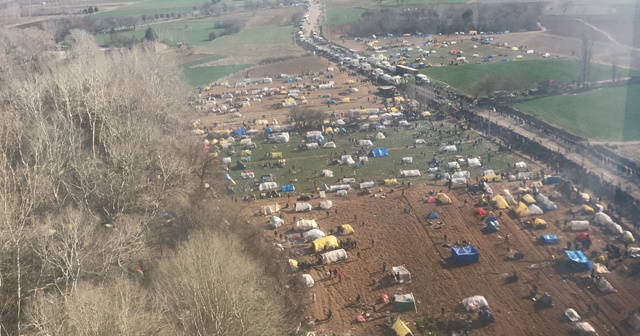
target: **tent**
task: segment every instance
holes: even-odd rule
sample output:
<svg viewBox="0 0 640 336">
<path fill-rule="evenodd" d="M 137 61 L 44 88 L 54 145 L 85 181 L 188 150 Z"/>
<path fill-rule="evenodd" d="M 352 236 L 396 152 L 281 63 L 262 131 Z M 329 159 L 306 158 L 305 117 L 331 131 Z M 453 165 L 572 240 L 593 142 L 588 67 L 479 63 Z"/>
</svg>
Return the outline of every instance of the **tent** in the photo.
<svg viewBox="0 0 640 336">
<path fill-rule="evenodd" d="M 528 206 L 529 213 L 532 215 L 539 215 L 543 214 L 543 211 L 537 206 L 538 205 L 532 204 Z"/>
<path fill-rule="evenodd" d="M 342 234 L 340 235 L 347 235 L 354 234 L 355 232 L 355 231 L 350 224 L 343 224 L 338 228 L 338 232 Z"/>
<path fill-rule="evenodd" d="M 546 234 L 548 235 L 542 235 L 540 238 L 540 242 L 544 244 L 554 244 L 558 243 L 558 239 L 556 235 L 552 235 Z"/>
<path fill-rule="evenodd" d="M 403 266 L 395 266 L 397 267 L 392 267 L 392 273 L 395 277 L 396 275 L 397 282 L 402 283 L 410 283 L 411 281 L 411 275 L 409 271 Z"/>
<path fill-rule="evenodd" d="M 284 224 L 284 220 L 281 218 L 277 216 L 272 216 L 270 219 L 268 227 L 274 229 L 279 227 L 283 225 Z"/>
<path fill-rule="evenodd" d="M 336 146 L 335 142 L 326 142 L 323 146 L 323 148 L 336 148 Z"/>
<path fill-rule="evenodd" d="M 340 160 L 342 164 L 348 164 L 350 165 L 355 163 L 355 162 L 351 156 L 352 155 L 343 155 L 342 157 L 341 155 L 341 160 Z"/>
<path fill-rule="evenodd" d="M 393 185 L 397 185 L 397 183 L 398 183 L 396 178 L 393 178 L 389 179 L 384 179 L 385 186 Z"/>
<path fill-rule="evenodd" d="M 572 231 L 588 231 L 589 229 L 589 222 L 587 221 L 571 221 L 569 224 L 570 227 Z"/>
<path fill-rule="evenodd" d="M 334 175 L 332 171 L 327 169 L 323 169 L 325 170 L 322 170 L 321 176 L 326 177 L 333 177 Z"/>
<path fill-rule="evenodd" d="M 260 212 L 264 215 L 269 215 L 273 214 L 277 212 L 281 209 L 279 205 L 276 203 L 275 203 L 272 205 L 262 206 Z"/>
<path fill-rule="evenodd" d="M 374 144 L 370 141 L 372 140 L 359 140 L 358 144 L 359 146 L 363 146 L 368 147 L 373 145 Z"/>
<path fill-rule="evenodd" d="M 450 198 L 446 194 L 442 193 L 438 193 L 436 196 L 436 198 L 440 203 L 445 204 L 451 204 L 452 202 Z"/>
<path fill-rule="evenodd" d="M 451 177 L 455 179 L 456 178 L 471 178 L 471 174 L 467 171 L 457 171 L 452 174 Z"/>
<path fill-rule="evenodd" d="M 504 189 L 503 191 L 502 189 L 502 194 L 505 200 L 508 204 L 513 205 L 517 204 L 517 203 L 511 194 L 508 189 Z"/>
<path fill-rule="evenodd" d="M 364 182 L 359 184 L 360 189 L 364 189 L 373 187 L 375 186 L 375 182 L 371 181 L 367 181 L 369 182 Z"/>
<path fill-rule="evenodd" d="M 298 264 L 299 264 L 297 260 L 293 259 L 288 259 L 288 263 L 289 267 L 292 271 L 296 271 L 298 268 Z"/>
<path fill-rule="evenodd" d="M 308 220 L 302 219 L 300 219 L 296 221 L 294 229 L 299 232 L 302 231 L 306 231 L 319 228 L 318 227 L 318 225 L 314 219 Z"/>
<path fill-rule="evenodd" d="M 520 202 L 519 202 L 517 206 L 513 209 L 516 214 L 520 217 L 523 217 L 529 215 L 529 210 L 527 206 L 524 203 Z"/>
<path fill-rule="evenodd" d="M 547 210 L 556 210 L 557 208 L 556 204 L 547 197 L 541 194 L 536 194 L 535 199 L 538 203 L 542 204 L 546 209 Z"/>
<path fill-rule="evenodd" d="M 631 243 L 635 242 L 635 239 L 633 235 L 630 231 L 624 231 L 622 235 L 621 240 L 625 243 Z"/>
<path fill-rule="evenodd" d="M 479 159 L 477 158 L 469 158 L 467 161 L 469 167 L 472 167 L 470 168 L 481 166 L 481 163 Z"/>
<path fill-rule="evenodd" d="M 493 173 L 488 173 L 490 174 L 486 174 L 483 176 L 483 180 L 489 182 L 498 182 L 502 180 L 501 176 L 497 174 Z"/>
<path fill-rule="evenodd" d="M 591 207 L 585 204 L 584 203 L 581 207 L 581 209 L 584 213 L 588 214 L 592 214 L 595 213 L 594 209 Z"/>
<path fill-rule="evenodd" d="M 303 236 L 305 239 L 314 240 L 321 238 L 326 237 L 326 235 L 322 230 L 318 229 L 312 229 L 308 231 L 303 233 Z"/>
<path fill-rule="evenodd" d="M 571 261 L 572 267 L 578 270 L 584 271 L 585 270 L 592 270 L 592 265 L 588 258 L 587 258 L 582 251 L 578 250 L 577 251 L 565 250 L 565 254 L 570 261 Z"/>
<path fill-rule="evenodd" d="M 526 169 L 527 166 L 525 162 L 517 162 L 516 164 L 515 162 L 515 167 L 518 169 Z"/>
<path fill-rule="evenodd" d="M 487 213 L 485 212 L 487 211 L 482 208 L 477 208 L 476 211 L 477 214 L 481 216 L 485 216 Z"/>
<path fill-rule="evenodd" d="M 306 143 L 305 145 L 306 149 L 318 149 L 319 147 L 318 143 L 314 142 L 309 142 L 311 143 Z"/>
<path fill-rule="evenodd" d="M 455 169 L 461 168 L 460 167 L 460 166 L 458 162 L 456 161 L 451 161 L 453 162 L 448 162 L 448 168 Z"/>
<path fill-rule="evenodd" d="M 479 262 L 479 258 L 480 254 L 473 246 L 470 245 L 466 247 L 456 247 L 452 248 L 452 256 L 454 261 L 459 264 L 469 264 Z"/>
<path fill-rule="evenodd" d="M 396 336 L 413 336 L 413 334 L 406 324 L 399 318 L 394 322 L 394 323 L 391 328 L 394 331 Z"/>
<path fill-rule="evenodd" d="M 342 190 L 337 190 L 336 192 L 337 196 L 338 196 L 342 197 L 347 196 L 348 192 L 347 190 L 341 189 Z"/>
<path fill-rule="evenodd" d="M 326 210 L 332 208 L 332 201 L 330 200 L 324 200 L 326 201 L 321 201 L 319 205 L 320 208 Z"/>
<path fill-rule="evenodd" d="M 600 212 L 595 214 L 594 222 L 598 224 L 605 225 L 609 224 L 613 224 L 614 222 L 610 217 L 610 216 L 604 213 Z"/>
<path fill-rule="evenodd" d="M 312 207 L 309 203 L 303 202 L 297 202 L 295 206 L 295 211 L 298 212 L 312 211 Z"/>
<path fill-rule="evenodd" d="M 435 219 L 439 218 L 439 216 L 435 211 L 434 213 L 433 211 L 428 214 L 427 214 L 426 218 L 429 219 Z"/>
<path fill-rule="evenodd" d="M 404 311 L 413 310 L 417 312 L 416 304 L 415 303 L 415 299 L 412 293 L 408 294 L 398 295 L 394 295 L 393 306 L 393 311 L 400 312 L 400 311 Z"/>
<path fill-rule="evenodd" d="M 500 231 L 500 228 L 499 223 L 496 217 L 491 217 L 487 222 L 485 229 L 486 232 L 489 233 L 494 233 Z"/>
<path fill-rule="evenodd" d="M 334 192 L 336 192 L 342 190 L 351 190 L 351 186 L 348 184 L 340 184 L 338 185 L 331 185 L 328 190 Z"/>
<path fill-rule="evenodd" d="M 348 256 L 347 255 L 346 251 L 343 249 L 337 249 L 339 250 L 330 251 L 322 254 L 321 257 L 323 264 L 327 264 L 344 260 L 346 260 Z"/>
<path fill-rule="evenodd" d="M 427 201 L 427 203 L 435 203 L 437 201 L 435 197 L 431 196 L 430 196 Z"/>
<path fill-rule="evenodd" d="M 452 185 L 466 185 L 467 183 L 467 179 L 465 178 L 453 178 L 449 181 L 451 181 Z"/>
<path fill-rule="evenodd" d="M 264 182 L 259 184 L 259 190 L 262 191 L 274 189 L 276 189 L 278 186 L 276 182 Z"/>
<path fill-rule="evenodd" d="M 402 159 L 402 163 L 405 164 L 411 164 L 413 162 L 413 158 L 411 157 L 403 157 Z"/>
<path fill-rule="evenodd" d="M 532 223 L 532 227 L 535 229 L 543 229 L 547 227 L 547 222 L 543 219 L 539 218 L 535 218 Z"/>
<path fill-rule="evenodd" d="M 529 194 L 525 194 L 522 198 L 523 201 L 528 204 L 532 204 L 536 203 L 535 199 Z"/>
<path fill-rule="evenodd" d="M 596 336 L 598 335 L 594 328 L 587 322 L 578 322 L 574 324 L 574 329 L 575 331 L 577 336 Z"/>
<path fill-rule="evenodd" d="M 311 275 L 309 274 L 302 274 L 299 279 L 299 280 L 301 284 L 306 286 L 307 287 L 313 287 L 315 283 Z"/>
<path fill-rule="evenodd" d="M 400 173 L 401 177 L 416 177 L 421 176 L 421 174 L 419 170 L 401 170 Z"/>
<path fill-rule="evenodd" d="M 283 185 L 281 188 L 281 192 L 286 192 L 295 191 L 295 189 L 294 185 Z"/>
<path fill-rule="evenodd" d="M 607 225 L 606 226 L 609 231 L 611 231 L 611 233 L 615 235 L 619 235 L 623 234 L 624 231 L 620 225 L 612 222 L 613 223 L 611 223 Z"/>
<path fill-rule="evenodd" d="M 457 147 L 454 145 L 447 145 L 449 146 L 444 146 L 440 148 L 440 151 L 447 152 L 457 152 Z"/>
<path fill-rule="evenodd" d="M 496 207 L 497 207 L 500 209 L 507 209 L 510 207 L 505 199 L 505 198 L 500 195 L 495 195 L 492 200 L 495 202 Z"/>
<path fill-rule="evenodd" d="M 479 309 L 487 308 L 489 307 L 488 302 L 485 297 L 478 295 L 466 298 L 461 301 L 463 307 L 468 311 L 475 311 Z"/>
<path fill-rule="evenodd" d="M 384 134 L 382 132 L 378 132 L 375 136 L 375 139 L 379 140 L 384 139 L 386 138 Z"/>
<path fill-rule="evenodd" d="M 312 246 L 315 253 L 316 252 L 323 251 L 325 248 L 330 249 L 334 249 L 340 247 L 339 243 L 336 237 L 334 236 L 328 236 L 316 239 L 312 242 Z"/>
<path fill-rule="evenodd" d="M 373 148 L 370 153 L 371 156 L 375 158 L 376 157 L 384 157 L 388 156 L 388 152 L 387 148 Z"/>
<path fill-rule="evenodd" d="M 416 139 L 414 143 L 417 144 L 426 144 L 426 140 L 422 139 Z"/>
<path fill-rule="evenodd" d="M 631 327 L 634 331 L 639 331 L 640 329 L 640 314 L 638 313 L 634 313 L 627 318 L 626 321 Z"/>
</svg>

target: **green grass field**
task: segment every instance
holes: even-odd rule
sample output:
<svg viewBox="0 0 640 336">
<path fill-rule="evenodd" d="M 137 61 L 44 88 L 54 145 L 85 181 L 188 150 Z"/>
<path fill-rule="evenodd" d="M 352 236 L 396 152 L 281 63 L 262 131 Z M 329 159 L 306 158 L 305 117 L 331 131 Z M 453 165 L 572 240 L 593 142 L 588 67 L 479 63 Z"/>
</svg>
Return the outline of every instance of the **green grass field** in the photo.
<svg viewBox="0 0 640 336">
<path fill-rule="evenodd" d="M 228 75 L 250 67 L 253 64 L 237 64 L 208 66 L 197 66 L 202 64 L 224 58 L 224 56 L 216 55 L 208 57 L 202 59 L 181 64 L 179 66 L 189 84 L 194 87 L 202 86 L 208 84 Z"/>
<path fill-rule="evenodd" d="M 244 29 L 240 33 L 229 36 L 223 36 L 210 43 L 213 48 L 222 47 L 226 47 L 236 45 L 272 44 L 285 43 L 291 41 L 294 28 L 289 26 L 280 26 L 278 27 L 263 27 Z"/>
<path fill-rule="evenodd" d="M 225 29 L 214 29 L 214 23 L 210 20 L 191 20 L 187 21 L 158 23 L 159 24 L 150 25 L 156 32 L 158 36 L 158 40 L 169 45 L 174 45 L 179 42 L 190 45 L 206 45 L 212 43 L 207 39 L 210 32 L 222 33 Z M 122 36 L 131 36 L 140 39 L 144 36 L 146 30 L 149 26 L 137 27 L 135 31 L 127 31 L 117 33 Z M 99 45 L 105 45 L 110 39 L 110 34 L 98 34 L 95 39 Z"/>
<path fill-rule="evenodd" d="M 573 133 L 593 139 L 612 141 L 631 141 L 640 140 L 640 94 L 640 83 L 628 86 L 600 89 L 574 95 L 562 95 L 533 100 L 514 106 L 524 112 L 542 117 L 546 121 L 564 128 Z"/>
<path fill-rule="evenodd" d="M 354 22 L 360 20 L 362 13 L 366 11 L 361 8 L 330 8 L 325 11 L 326 23 L 330 25 Z"/>
<path fill-rule="evenodd" d="M 520 76 L 531 79 L 535 83 L 552 79 L 570 82 L 579 80 L 581 73 L 581 63 L 577 61 L 565 60 L 539 60 L 507 62 L 500 62 L 499 59 L 492 63 L 482 64 L 469 64 L 457 66 L 432 67 L 420 71 L 432 78 L 450 85 L 469 95 L 473 95 L 473 87 L 476 82 L 489 75 L 508 76 Z M 611 78 L 611 67 L 606 65 L 592 64 L 590 81 L 606 80 Z M 629 71 L 625 69 L 618 69 L 618 77 L 624 77 L 629 75 Z"/>
<path fill-rule="evenodd" d="M 466 3 L 470 1 L 466 0 L 384 0 L 382 5 L 390 6 L 413 5 L 420 5 L 437 4 L 460 3 Z"/>
<path fill-rule="evenodd" d="M 159 14 L 184 13 L 193 11 L 194 6 L 200 8 L 204 2 L 200 0 L 147 0 L 145 1 L 135 2 L 110 11 L 101 11 L 93 15 L 103 17 L 111 16 L 115 17 L 139 15 L 152 15 Z M 236 6 L 240 7 L 244 5 L 244 0 L 223 0 L 221 1 L 229 6 Z"/>
</svg>

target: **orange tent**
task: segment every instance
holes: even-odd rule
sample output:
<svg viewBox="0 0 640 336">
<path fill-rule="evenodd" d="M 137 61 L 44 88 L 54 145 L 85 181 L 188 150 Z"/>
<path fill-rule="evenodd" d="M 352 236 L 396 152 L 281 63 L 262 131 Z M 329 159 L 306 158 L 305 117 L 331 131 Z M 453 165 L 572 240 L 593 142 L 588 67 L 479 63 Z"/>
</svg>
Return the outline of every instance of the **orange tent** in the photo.
<svg viewBox="0 0 640 336">
<path fill-rule="evenodd" d="M 483 208 L 479 208 L 476 210 L 477 214 L 482 216 L 486 215 L 486 211 Z"/>
</svg>

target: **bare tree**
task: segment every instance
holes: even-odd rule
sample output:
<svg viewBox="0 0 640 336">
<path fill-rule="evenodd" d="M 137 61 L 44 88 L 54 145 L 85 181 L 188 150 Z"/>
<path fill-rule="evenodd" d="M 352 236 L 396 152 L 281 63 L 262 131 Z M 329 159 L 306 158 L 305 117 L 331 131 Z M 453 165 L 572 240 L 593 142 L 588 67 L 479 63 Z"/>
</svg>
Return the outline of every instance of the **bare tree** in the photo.
<svg viewBox="0 0 640 336">
<path fill-rule="evenodd" d="M 593 43 L 586 31 L 586 28 L 583 27 L 583 31 L 581 51 L 582 72 L 581 81 L 581 86 L 583 87 L 588 85 L 589 77 L 590 77 L 591 63 Z"/>
<path fill-rule="evenodd" d="M 308 129 L 321 127 L 322 123 L 325 118 L 325 114 L 322 110 L 318 109 L 304 108 L 292 108 L 289 114 L 289 118 L 295 123 L 296 128 L 301 129 Z"/>
</svg>

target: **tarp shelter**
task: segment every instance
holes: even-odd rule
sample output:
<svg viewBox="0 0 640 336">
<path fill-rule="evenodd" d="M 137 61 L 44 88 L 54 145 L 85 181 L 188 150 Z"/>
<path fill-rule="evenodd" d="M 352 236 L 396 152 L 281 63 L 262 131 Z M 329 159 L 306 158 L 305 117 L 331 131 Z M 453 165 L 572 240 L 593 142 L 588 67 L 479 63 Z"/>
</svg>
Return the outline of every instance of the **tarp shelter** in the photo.
<svg viewBox="0 0 640 336">
<path fill-rule="evenodd" d="M 479 258 L 480 254 L 473 246 L 470 245 L 465 247 L 452 247 L 452 256 L 454 261 L 458 264 L 469 264 L 479 262 Z"/>
<path fill-rule="evenodd" d="M 562 178 L 558 176 L 545 176 L 543 179 L 543 184 L 553 184 L 558 183 L 562 181 Z"/>
<path fill-rule="evenodd" d="M 382 132 L 378 132 L 375 136 L 375 139 L 380 140 L 380 139 L 384 139 L 386 138 L 384 134 Z"/>
<path fill-rule="evenodd" d="M 640 315 L 639 313 L 635 313 L 631 315 L 626 319 L 627 322 L 635 332 L 640 330 Z"/>
<path fill-rule="evenodd" d="M 494 233 L 500 231 L 500 228 L 499 223 L 496 217 L 491 217 L 487 222 L 485 229 L 486 232 L 489 233 Z"/>
<path fill-rule="evenodd" d="M 467 171 L 457 171 L 452 174 L 451 177 L 455 179 L 456 178 L 463 178 L 468 179 L 466 178 L 471 178 L 471 174 Z"/>
<path fill-rule="evenodd" d="M 395 185 L 399 184 L 398 183 L 396 178 L 392 178 L 390 179 L 384 179 L 385 186 Z"/>
<path fill-rule="evenodd" d="M 592 269 L 592 265 L 588 258 L 586 257 L 582 251 L 578 250 L 577 251 L 565 250 L 565 254 L 570 261 L 571 261 L 572 267 L 573 267 L 578 270 L 590 270 Z"/>
<path fill-rule="evenodd" d="M 488 302 L 484 296 L 483 296 L 478 295 L 466 298 L 461 301 L 463 307 L 468 311 L 476 311 L 480 309 L 486 308 L 490 307 L 489 306 Z"/>
<path fill-rule="evenodd" d="M 631 243 L 635 242 L 635 239 L 633 235 L 630 231 L 624 231 L 624 232 L 622 235 L 621 240 L 625 243 Z"/>
<path fill-rule="evenodd" d="M 558 239 L 556 235 L 552 235 L 548 234 L 546 235 L 542 235 L 540 238 L 540 242 L 544 244 L 556 244 L 558 241 Z"/>
<path fill-rule="evenodd" d="M 342 190 L 337 190 L 336 194 L 338 195 L 336 196 L 340 196 L 342 197 L 347 196 L 348 192 L 347 190 L 341 189 Z"/>
<path fill-rule="evenodd" d="M 440 148 L 440 151 L 447 152 L 455 152 L 457 151 L 457 147 L 454 145 L 447 145 L 449 146 L 444 146 Z"/>
<path fill-rule="evenodd" d="M 326 177 L 333 177 L 334 175 L 332 171 L 327 169 L 323 169 L 325 170 L 322 170 L 321 176 Z"/>
<path fill-rule="evenodd" d="M 502 195 L 508 204 L 513 205 L 517 204 L 517 203 L 511 194 L 508 189 L 505 189 L 501 191 Z"/>
<path fill-rule="evenodd" d="M 615 223 L 611 223 L 606 225 L 606 228 L 611 231 L 611 233 L 615 235 L 619 235 L 623 234 L 624 231 L 620 224 Z"/>
<path fill-rule="evenodd" d="M 312 206 L 308 203 L 304 202 L 297 202 L 295 206 L 295 211 L 297 212 L 301 212 L 308 211 L 312 210 Z"/>
<path fill-rule="evenodd" d="M 443 193 L 438 193 L 436 196 L 436 198 L 440 203 L 445 204 L 451 204 L 452 202 L 449 196 Z"/>
<path fill-rule="evenodd" d="M 467 159 L 468 166 L 472 168 L 481 166 L 481 163 L 479 159 L 477 158 L 471 158 Z"/>
<path fill-rule="evenodd" d="M 351 156 L 352 155 L 343 155 L 342 157 L 341 155 L 341 160 L 340 160 L 342 164 L 346 164 L 350 165 L 355 163 L 355 162 Z"/>
<path fill-rule="evenodd" d="M 299 264 L 297 260 L 293 259 L 289 259 L 288 262 L 289 268 L 293 271 L 297 270 L 298 268 L 298 264 Z"/>
<path fill-rule="evenodd" d="M 466 185 L 467 183 L 467 179 L 465 178 L 453 178 L 450 180 L 453 185 Z"/>
<path fill-rule="evenodd" d="M 326 142 L 323 146 L 323 148 L 336 148 L 336 144 L 333 142 Z"/>
<path fill-rule="evenodd" d="M 302 274 L 299 279 L 301 284 L 307 287 L 313 287 L 315 283 L 312 276 L 309 274 Z"/>
<path fill-rule="evenodd" d="M 585 204 L 583 204 L 581 208 L 581 209 L 584 213 L 591 214 L 595 213 L 594 209 L 591 207 Z"/>
<path fill-rule="evenodd" d="M 547 197 L 541 194 L 536 194 L 535 198 L 538 203 L 543 205 L 546 209 L 547 210 L 556 210 L 557 208 L 556 204 Z"/>
<path fill-rule="evenodd" d="M 327 264 L 344 260 L 346 260 L 348 256 L 347 255 L 346 251 L 343 249 L 337 249 L 339 250 L 330 251 L 322 254 L 321 257 L 323 264 Z"/>
<path fill-rule="evenodd" d="M 523 217 L 529 215 L 529 210 L 525 203 L 519 202 L 517 206 L 513 209 L 516 214 L 520 217 Z"/>
<path fill-rule="evenodd" d="M 417 144 L 426 144 L 426 140 L 422 139 L 416 139 L 414 143 Z"/>
<path fill-rule="evenodd" d="M 543 212 L 541 208 L 534 204 L 532 204 L 528 206 L 529 213 L 532 215 L 539 215 L 543 214 Z"/>
<path fill-rule="evenodd" d="M 261 208 L 261 213 L 264 215 L 269 215 L 273 214 L 277 212 L 281 209 L 279 205 L 276 202 L 275 204 L 263 206 Z"/>
<path fill-rule="evenodd" d="M 324 200 L 326 201 L 321 201 L 319 205 L 321 209 L 327 210 L 328 209 L 332 208 L 332 201 L 330 200 Z"/>
<path fill-rule="evenodd" d="M 359 184 L 360 189 L 364 189 L 373 187 L 375 186 L 375 182 L 373 181 L 369 181 L 367 182 L 363 182 Z"/>
<path fill-rule="evenodd" d="M 226 157 L 224 158 L 223 159 L 223 163 L 226 164 L 230 164 L 232 161 L 231 157 Z"/>
<path fill-rule="evenodd" d="M 406 324 L 399 318 L 394 322 L 394 323 L 391 328 L 394 331 L 396 336 L 413 336 L 413 334 Z"/>
<path fill-rule="evenodd" d="M 353 234 L 356 232 L 350 224 L 342 224 L 339 229 L 339 232 L 343 235 L 348 235 Z"/>
<path fill-rule="evenodd" d="M 269 227 L 272 228 L 277 228 L 283 225 L 284 224 L 284 220 L 281 218 L 277 216 L 272 216 L 270 219 L 269 223 Z"/>
<path fill-rule="evenodd" d="M 525 162 L 517 162 L 516 164 L 515 162 L 515 167 L 518 169 L 526 169 L 527 166 Z"/>
<path fill-rule="evenodd" d="M 403 157 L 402 159 L 402 163 L 405 164 L 411 164 L 413 162 L 413 158 L 411 157 Z"/>
<path fill-rule="evenodd" d="M 510 207 L 504 197 L 500 195 L 495 195 L 492 200 L 494 201 L 497 208 L 502 209 L 506 209 Z"/>
<path fill-rule="evenodd" d="M 395 277 L 396 275 L 396 280 L 400 283 L 410 283 L 411 281 L 411 275 L 409 271 L 403 266 L 395 266 L 397 267 L 392 267 L 392 272 Z"/>
<path fill-rule="evenodd" d="M 533 228 L 536 229 L 543 229 L 547 227 L 547 222 L 543 219 L 539 218 L 535 218 L 532 223 Z"/>
<path fill-rule="evenodd" d="M 610 217 L 610 216 L 604 213 L 600 212 L 595 214 L 594 222 L 598 224 L 605 225 L 609 224 L 613 224 L 614 222 Z"/>
<path fill-rule="evenodd" d="M 487 211 L 482 208 L 477 208 L 476 211 L 477 214 L 481 216 L 485 216 L 487 213 L 485 212 Z"/>
<path fill-rule="evenodd" d="M 282 158 L 282 152 L 270 152 L 269 154 L 269 158 L 274 159 Z"/>
<path fill-rule="evenodd" d="M 421 176 L 421 174 L 419 170 L 401 170 L 400 173 L 401 177 L 416 177 Z"/>
<path fill-rule="evenodd" d="M 292 185 L 283 185 L 281 188 L 281 192 L 286 192 L 295 191 L 295 187 Z"/>
<path fill-rule="evenodd" d="M 427 214 L 426 218 L 429 219 L 435 219 L 439 218 L 439 216 L 435 211 L 434 213 L 433 211 L 428 214 Z"/>
<path fill-rule="evenodd" d="M 306 143 L 305 145 L 306 149 L 318 149 L 319 147 L 318 143 L 314 142 L 309 142 L 311 143 Z"/>
<path fill-rule="evenodd" d="M 530 194 L 526 194 L 522 197 L 522 201 L 523 201 L 528 204 L 532 204 L 537 202 L 535 200 Z"/>
<path fill-rule="evenodd" d="M 575 331 L 577 336 L 596 336 L 598 335 L 594 328 L 587 322 L 578 322 L 574 324 L 574 329 Z"/>
<path fill-rule="evenodd" d="M 320 238 L 326 237 L 326 235 L 322 230 L 318 229 L 313 229 L 303 233 L 303 237 L 306 239 L 311 240 L 319 239 Z"/>
<path fill-rule="evenodd" d="M 296 221 L 294 230 L 299 232 L 303 231 L 307 231 L 318 228 L 318 226 L 317 222 L 313 219 L 308 220 L 306 219 L 301 219 Z"/>
<path fill-rule="evenodd" d="M 517 179 L 520 180 L 528 180 L 533 179 L 534 175 L 533 176 L 533 172 L 518 172 L 517 175 Z"/>
<path fill-rule="evenodd" d="M 388 156 L 388 152 L 387 148 L 375 148 L 371 150 L 370 155 L 375 158 L 376 157 L 384 157 Z"/>
<path fill-rule="evenodd" d="M 448 168 L 452 169 L 456 169 L 460 168 L 460 166 L 458 162 L 456 161 L 451 161 L 453 162 L 448 162 Z"/>
<path fill-rule="evenodd" d="M 374 144 L 370 141 L 372 140 L 359 140 L 358 145 L 361 146 L 368 147 L 373 145 Z"/>
<path fill-rule="evenodd" d="M 337 185 L 332 185 L 329 187 L 329 191 L 334 192 L 336 192 L 342 190 L 351 190 L 351 186 L 348 184 L 341 184 Z"/>
<path fill-rule="evenodd" d="M 340 247 L 338 240 L 335 236 L 327 236 L 321 238 L 315 239 L 312 243 L 313 248 L 314 252 L 319 252 L 324 250 L 325 248 L 330 249 L 334 249 Z"/>
<path fill-rule="evenodd" d="M 589 229 L 589 222 L 587 221 L 571 221 L 569 224 L 570 227 L 572 231 L 588 231 Z"/>
<path fill-rule="evenodd" d="M 415 303 L 415 299 L 412 293 L 408 294 L 396 295 L 394 295 L 393 306 L 393 311 L 399 312 L 404 311 L 413 310 L 417 312 L 416 304 Z"/>
<path fill-rule="evenodd" d="M 437 201 L 435 197 L 431 196 L 430 195 L 427 201 L 427 203 L 435 203 Z"/>
</svg>

